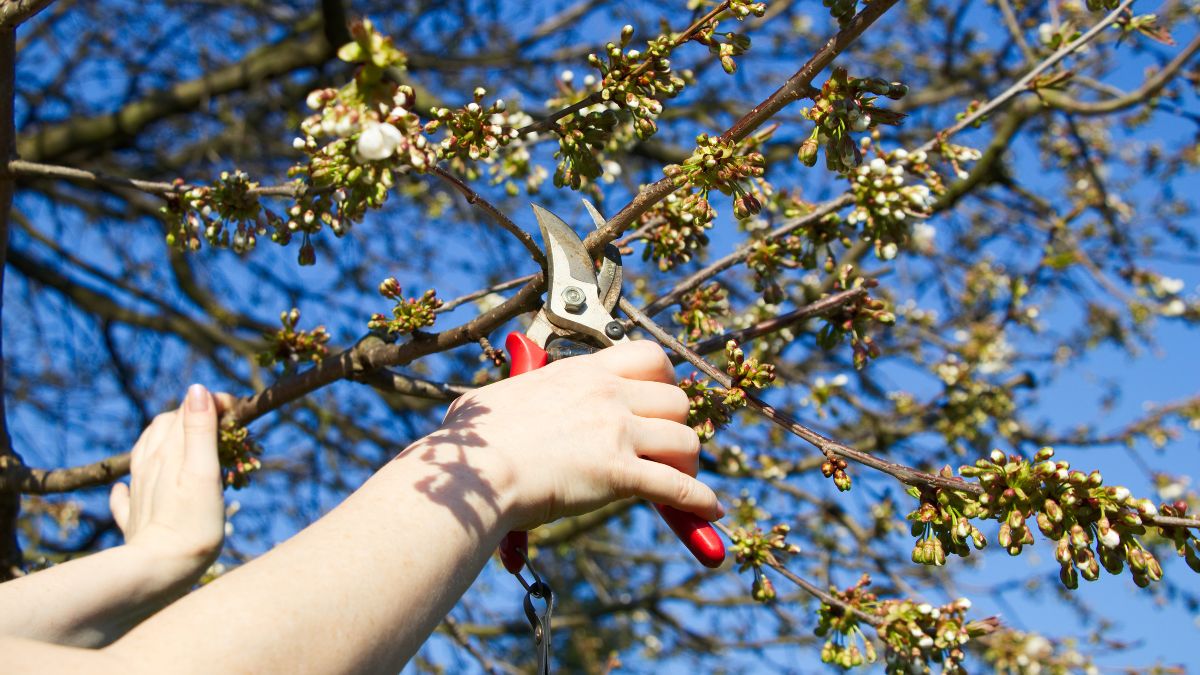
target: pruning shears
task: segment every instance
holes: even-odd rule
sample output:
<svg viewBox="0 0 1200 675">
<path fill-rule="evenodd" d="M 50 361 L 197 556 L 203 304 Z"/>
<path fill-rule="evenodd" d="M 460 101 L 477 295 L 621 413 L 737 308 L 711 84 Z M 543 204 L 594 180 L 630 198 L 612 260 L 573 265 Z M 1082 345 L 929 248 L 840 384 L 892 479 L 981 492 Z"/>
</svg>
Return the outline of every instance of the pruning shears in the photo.
<svg viewBox="0 0 1200 675">
<path fill-rule="evenodd" d="M 611 315 L 621 295 L 622 271 L 619 249 L 611 243 L 607 246 L 598 270 L 579 237 L 562 219 L 538 205 L 533 206 L 545 246 L 547 265 L 547 293 L 544 303 L 526 332 L 512 332 L 507 337 L 505 346 L 511 361 L 510 377 L 543 367 L 550 361 L 593 352 L 628 340 L 623 324 Z M 669 506 L 654 504 L 657 510 L 676 535 L 701 564 L 711 568 L 719 566 L 725 558 L 724 543 L 710 523 L 696 515 Z M 527 560 L 527 531 L 508 532 L 500 546 L 500 557 L 508 572 L 519 575 Z M 583 200 L 597 228 L 606 221 L 590 202 Z"/>
</svg>

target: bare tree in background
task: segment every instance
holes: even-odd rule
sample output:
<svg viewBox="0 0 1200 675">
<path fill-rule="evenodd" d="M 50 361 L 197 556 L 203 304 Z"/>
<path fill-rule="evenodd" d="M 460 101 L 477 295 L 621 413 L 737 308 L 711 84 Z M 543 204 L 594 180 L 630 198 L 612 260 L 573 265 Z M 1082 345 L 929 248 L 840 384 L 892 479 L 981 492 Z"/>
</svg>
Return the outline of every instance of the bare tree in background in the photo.
<svg viewBox="0 0 1200 675">
<path fill-rule="evenodd" d="M 223 422 L 220 453 L 238 510 L 216 576 L 304 526 L 439 420 L 447 400 L 507 373 L 494 341 L 540 306 L 544 259 L 528 229 L 530 200 L 584 223 L 579 197 L 594 199 L 609 219 L 585 240 L 592 252 L 613 241 L 626 253 L 626 318 L 677 354 L 704 450 L 703 475 L 735 509 L 722 525 L 737 558 L 716 573 L 694 567 L 636 502 L 543 526 L 530 538 L 558 595 L 556 663 L 570 672 L 604 672 L 666 660 L 737 670 L 764 649 L 785 669 L 819 658 L 846 669 L 879 659 L 893 671 L 1073 672 L 1095 655 L 1035 616 L 1020 630 L 975 611 L 965 596 L 1002 602 L 1006 581 L 962 583 L 979 557 L 1041 552 L 1027 591 L 1078 611 L 1100 651 L 1118 651 L 1153 631 L 1111 633 L 1089 602 L 1086 582 L 1112 573 L 1159 599 L 1196 611 L 1197 496 L 1158 449 L 1200 425 L 1200 395 L 1156 403 L 1123 427 L 1095 419 L 1047 419 L 1039 395 L 1087 371 L 1090 357 L 1151 349 L 1163 327 L 1200 321 L 1200 302 L 1174 274 L 1197 265 L 1197 22 L 1188 2 L 1135 8 L 1133 0 L 952 2 L 677 0 L 673 2 L 284 2 L 31 0 L 0 2 L 0 140 L 8 156 L 0 184 L 4 299 L 0 485 L 0 579 L 109 546 L 118 534 L 96 489 L 124 477 L 135 435 L 193 379 L 241 396 Z M 416 670 L 520 671 L 533 661 L 510 579 L 488 572 L 438 632 L 448 649 L 421 654 Z M 1115 480 L 1052 451 L 1126 445 L 1143 475 Z"/>
</svg>

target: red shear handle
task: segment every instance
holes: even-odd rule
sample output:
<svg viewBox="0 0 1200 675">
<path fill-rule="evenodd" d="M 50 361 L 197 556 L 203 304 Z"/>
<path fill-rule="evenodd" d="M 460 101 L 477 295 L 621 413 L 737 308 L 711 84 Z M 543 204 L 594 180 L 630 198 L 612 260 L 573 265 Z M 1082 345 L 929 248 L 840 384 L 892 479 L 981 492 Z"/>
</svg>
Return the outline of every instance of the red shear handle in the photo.
<svg viewBox="0 0 1200 675">
<path fill-rule="evenodd" d="M 717 567 L 725 560 L 725 548 L 723 542 L 713 526 L 707 521 L 693 514 L 669 506 L 654 504 L 657 510 L 676 535 L 701 564 L 711 568 Z M 510 377 L 543 367 L 547 362 L 547 353 L 521 332 L 512 332 L 507 336 L 505 345 L 511 359 Z M 512 531 L 505 536 L 500 545 L 500 557 L 505 568 L 511 573 L 516 574 L 523 568 L 528 539 L 527 531 Z"/>
<path fill-rule="evenodd" d="M 709 568 L 717 568 L 723 563 L 726 554 L 724 543 L 711 523 L 696 515 L 667 505 L 654 504 L 656 509 L 675 534 L 700 563 Z"/>
</svg>

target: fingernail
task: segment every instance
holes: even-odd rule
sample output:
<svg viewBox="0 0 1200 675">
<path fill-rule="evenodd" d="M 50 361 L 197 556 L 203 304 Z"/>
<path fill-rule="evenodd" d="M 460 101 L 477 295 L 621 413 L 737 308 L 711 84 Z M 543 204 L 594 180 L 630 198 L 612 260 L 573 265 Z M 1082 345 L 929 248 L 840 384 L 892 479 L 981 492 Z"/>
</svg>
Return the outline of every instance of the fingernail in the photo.
<svg viewBox="0 0 1200 675">
<path fill-rule="evenodd" d="M 209 394 L 206 388 L 200 384 L 194 384 L 189 387 L 186 397 L 186 406 L 188 411 L 193 412 L 204 412 L 208 410 L 211 403 Z"/>
<path fill-rule="evenodd" d="M 726 513 L 723 505 L 718 501 L 717 506 L 718 514 L 719 514 L 717 519 L 719 520 L 725 517 Z"/>
</svg>

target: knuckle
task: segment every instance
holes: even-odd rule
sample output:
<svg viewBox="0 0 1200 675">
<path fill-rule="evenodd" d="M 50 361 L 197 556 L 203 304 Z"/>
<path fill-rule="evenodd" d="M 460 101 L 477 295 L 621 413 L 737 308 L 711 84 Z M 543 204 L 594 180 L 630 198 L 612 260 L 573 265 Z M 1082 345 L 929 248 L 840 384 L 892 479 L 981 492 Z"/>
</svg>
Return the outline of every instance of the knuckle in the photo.
<svg viewBox="0 0 1200 675">
<path fill-rule="evenodd" d="M 675 492 L 677 503 L 682 505 L 691 504 L 696 498 L 696 490 L 694 481 L 682 473 L 677 473 Z"/>
</svg>

